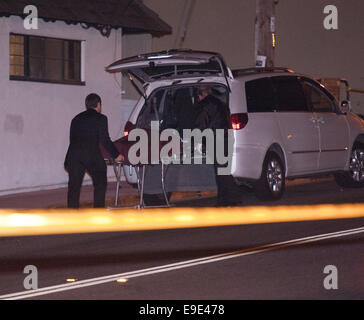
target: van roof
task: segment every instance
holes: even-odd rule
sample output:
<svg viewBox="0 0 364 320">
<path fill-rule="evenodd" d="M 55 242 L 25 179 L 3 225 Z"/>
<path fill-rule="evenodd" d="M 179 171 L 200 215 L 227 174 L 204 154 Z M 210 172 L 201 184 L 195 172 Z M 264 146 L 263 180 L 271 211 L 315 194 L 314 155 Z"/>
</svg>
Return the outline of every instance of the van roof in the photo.
<svg viewBox="0 0 364 320">
<path fill-rule="evenodd" d="M 284 67 L 263 67 L 265 68 L 258 67 L 254 67 L 252 68 L 238 69 L 232 70 L 232 71 L 234 78 L 238 78 L 239 77 L 253 74 L 268 73 L 295 73 L 292 69 Z"/>
</svg>

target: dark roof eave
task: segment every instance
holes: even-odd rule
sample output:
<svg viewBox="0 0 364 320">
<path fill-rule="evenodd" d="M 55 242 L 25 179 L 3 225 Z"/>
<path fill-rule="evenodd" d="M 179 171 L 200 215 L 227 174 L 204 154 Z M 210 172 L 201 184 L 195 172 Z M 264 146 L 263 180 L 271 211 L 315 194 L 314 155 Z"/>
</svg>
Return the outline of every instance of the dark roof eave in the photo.
<svg viewBox="0 0 364 320">
<path fill-rule="evenodd" d="M 38 14 L 41 19 L 48 22 L 63 21 L 68 24 L 76 24 L 81 23 L 85 28 L 94 27 L 100 31 L 121 28 L 125 29 L 125 33 L 149 33 L 155 36 L 160 36 L 167 35 L 172 33 L 172 28 L 166 23 L 153 11 L 147 7 L 139 0 L 107 0 L 111 3 L 121 4 L 113 11 L 108 11 L 96 13 L 92 10 L 80 10 L 80 3 L 82 1 L 86 6 L 89 0 L 81 0 L 80 2 L 70 2 L 62 0 L 52 0 L 53 7 L 47 4 L 42 0 L 33 0 L 34 5 L 39 7 Z M 3 3 L 0 1 L 0 17 L 18 16 L 24 19 L 27 15 L 22 12 L 24 1 L 20 0 L 18 4 L 14 3 Z M 108 36 L 109 32 L 101 32 L 103 35 Z M 121 9 L 122 14 L 115 14 L 115 12 L 120 12 Z"/>
<path fill-rule="evenodd" d="M 38 17 L 46 22 L 51 22 L 62 21 L 67 24 L 71 24 L 75 25 L 80 23 L 87 28 L 92 27 L 100 31 L 104 36 L 109 36 L 105 32 L 101 32 L 101 30 L 108 30 L 122 28 L 124 34 L 133 34 L 148 33 L 156 37 L 161 37 L 165 35 L 168 35 L 172 33 L 172 28 L 170 27 L 166 30 L 156 30 L 140 28 L 134 28 L 126 27 L 122 25 L 111 25 L 99 24 L 82 21 L 63 20 L 52 18 L 42 17 Z M 27 16 L 23 14 L 14 14 L 4 13 L 0 12 L 0 17 L 18 16 L 23 18 Z"/>
</svg>

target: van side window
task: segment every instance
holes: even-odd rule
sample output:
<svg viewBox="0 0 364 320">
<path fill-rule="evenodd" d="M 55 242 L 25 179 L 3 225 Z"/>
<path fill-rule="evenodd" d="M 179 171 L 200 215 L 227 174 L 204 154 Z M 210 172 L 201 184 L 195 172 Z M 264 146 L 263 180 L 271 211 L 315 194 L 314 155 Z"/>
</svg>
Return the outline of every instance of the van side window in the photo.
<svg viewBox="0 0 364 320">
<path fill-rule="evenodd" d="M 253 80 L 246 82 L 245 86 L 247 105 L 248 112 L 272 112 L 274 109 L 274 96 L 272 84 L 270 78 L 260 78 L 262 79 Z"/>
<path fill-rule="evenodd" d="M 335 109 L 333 101 L 319 88 L 315 85 L 310 82 L 304 81 L 303 84 L 304 91 L 306 95 L 308 103 L 310 107 L 313 112 L 335 112 Z"/>
<path fill-rule="evenodd" d="M 277 111 L 283 112 L 302 111 L 309 111 L 305 96 L 303 90 L 302 85 L 296 77 L 290 76 L 279 76 L 277 77 L 272 77 L 276 95 L 276 107 Z"/>
</svg>

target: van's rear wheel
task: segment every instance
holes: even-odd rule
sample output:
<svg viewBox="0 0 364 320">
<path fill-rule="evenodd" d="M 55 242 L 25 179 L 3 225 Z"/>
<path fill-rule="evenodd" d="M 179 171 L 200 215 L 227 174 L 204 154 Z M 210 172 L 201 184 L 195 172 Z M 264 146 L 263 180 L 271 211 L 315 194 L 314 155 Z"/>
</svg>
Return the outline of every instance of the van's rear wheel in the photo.
<svg viewBox="0 0 364 320">
<path fill-rule="evenodd" d="M 349 171 L 335 174 L 335 180 L 340 187 L 347 188 L 359 188 L 364 187 L 364 146 L 360 144 L 356 144 L 353 148 L 350 156 Z"/>
<path fill-rule="evenodd" d="M 261 200 L 277 200 L 281 198 L 284 192 L 285 188 L 285 169 L 283 164 L 279 156 L 274 153 L 268 153 L 264 161 L 261 176 L 259 180 L 256 183 L 254 188 L 256 197 Z"/>
</svg>

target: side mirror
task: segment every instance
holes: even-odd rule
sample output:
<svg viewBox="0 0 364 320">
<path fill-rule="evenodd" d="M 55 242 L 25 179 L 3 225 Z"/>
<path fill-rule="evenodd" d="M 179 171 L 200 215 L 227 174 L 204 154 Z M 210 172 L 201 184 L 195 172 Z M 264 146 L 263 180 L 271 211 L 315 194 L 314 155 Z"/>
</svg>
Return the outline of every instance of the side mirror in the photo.
<svg viewBox="0 0 364 320">
<path fill-rule="evenodd" d="M 341 111 L 345 113 L 350 111 L 351 109 L 351 105 L 350 101 L 346 100 L 342 100 L 344 101 L 341 101 L 340 106 Z"/>
</svg>

